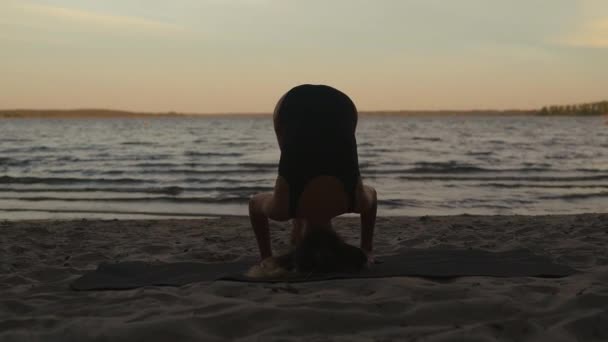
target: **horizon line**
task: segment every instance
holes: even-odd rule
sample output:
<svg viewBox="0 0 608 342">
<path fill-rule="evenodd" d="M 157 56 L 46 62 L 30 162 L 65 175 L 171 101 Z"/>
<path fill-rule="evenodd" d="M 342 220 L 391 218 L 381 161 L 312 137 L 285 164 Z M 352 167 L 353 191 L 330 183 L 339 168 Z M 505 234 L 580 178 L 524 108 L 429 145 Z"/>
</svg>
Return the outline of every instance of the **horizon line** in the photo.
<svg viewBox="0 0 608 342">
<path fill-rule="evenodd" d="M 92 112 L 109 113 L 130 115 L 182 115 L 186 116 L 225 115 L 272 115 L 272 111 L 249 111 L 227 112 L 203 112 L 175 111 L 171 110 L 165 111 L 141 111 L 120 109 L 85 107 L 79 108 L 69 108 L 65 109 L 49 108 L 44 109 L 22 108 L 14 108 L 0 109 L 0 114 L 9 114 L 9 112 L 23 113 L 27 112 L 31 113 L 38 112 L 58 113 L 63 112 L 69 113 L 84 112 Z M 532 108 L 526 109 L 518 108 L 502 109 L 480 108 L 474 109 L 383 109 L 368 109 L 358 110 L 358 114 L 377 114 L 420 113 L 451 113 L 456 112 L 461 113 L 472 112 L 470 113 L 489 112 L 538 112 L 541 108 Z"/>
</svg>

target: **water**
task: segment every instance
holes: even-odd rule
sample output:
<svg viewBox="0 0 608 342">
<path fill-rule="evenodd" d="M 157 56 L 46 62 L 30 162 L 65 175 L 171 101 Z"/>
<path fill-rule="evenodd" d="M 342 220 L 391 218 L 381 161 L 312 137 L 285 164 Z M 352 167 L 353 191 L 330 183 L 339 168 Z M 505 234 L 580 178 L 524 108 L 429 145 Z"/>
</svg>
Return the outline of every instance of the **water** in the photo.
<svg viewBox="0 0 608 342">
<path fill-rule="evenodd" d="M 270 191 L 276 177 L 279 154 L 270 117 L 189 117 L 183 118 L 135 119 L 28 120 L 8 119 L 0 120 L 0 218 L 95 218 L 194 217 L 220 215 L 247 215 L 247 199 L 256 192 Z M 361 116 L 357 133 L 361 171 L 365 182 L 377 188 L 380 200 L 379 215 L 525 214 L 604 212 L 608 209 L 608 128 L 601 117 L 377 117 Z"/>
</svg>

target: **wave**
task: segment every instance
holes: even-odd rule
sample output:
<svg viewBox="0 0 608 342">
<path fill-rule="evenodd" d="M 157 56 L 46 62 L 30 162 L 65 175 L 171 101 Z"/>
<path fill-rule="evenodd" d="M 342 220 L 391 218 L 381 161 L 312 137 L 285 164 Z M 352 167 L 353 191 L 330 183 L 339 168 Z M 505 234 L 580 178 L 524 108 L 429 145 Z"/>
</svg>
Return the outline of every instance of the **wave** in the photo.
<svg viewBox="0 0 608 342">
<path fill-rule="evenodd" d="M 243 147 L 255 145 L 255 142 L 224 142 L 219 144 L 222 146 L 225 147 Z"/>
<path fill-rule="evenodd" d="M 152 142 L 148 142 L 132 141 L 129 141 L 121 143 L 121 145 L 127 145 L 144 146 L 158 146 L 158 143 Z"/>
<path fill-rule="evenodd" d="M 58 156 L 53 159 L 56 161 L 66 162 L 81 163 L 88 163 L 111 162 L 135 161 L 146 160 L 159 160 L 168 159 L 172 157 L 167 154 L 156 155 L 148 156 L 143 156 L 139 155 L 135 156 L 130 156 L 106 154 L 96 154 L 96 156 L 102 158 L 82 158 L 71 156 Z M 161 162 L 158 162 L 150 164 L 157 164 L 161 165 L 165 163 Z"/>
<path fill-rule="evenodd" d="M 127 183 L 145 183 L 150 181 L 131 178 L 82 178 L 60 177 L 55 178 L 53 177 L 22 177 L 0 176 L 0 184 L 68 184 L 91 183 L 116 183 L 120 184 Z"/>
<path fill-rule="evenodd" d="M 378 205 L 384 207 L 393 208 L 397 208 L 405 206 L 412 207 L 419 207 L 421 206 L 421 202 L 417 200 L 405 199 L 379 199 L 378 201 Z"/>
<path fill-rule="evenodd" d="M 236 157 L 243 156 L 243 153 L 233 152 L 224 152 L 226 153 L 218 152 L 203 152 L 191 151 L 188 151 L 184 152 L 185 157 L 186 156 L 195 157 Z"/>
<path fill-rule="evenodd" d="M 109 214 L 132 215 L 166 216 L 177 217 L 194 217 L 198 218 L 209 217 L 221 217 L 240 216 L 238 215 L 207 213 L 191 213 L 169 212 L 145 211 L 130 210 L 126 211 L 120 210 L 100 210 L 58 209 L 24 208 L 0 208 L 0 212 L 33 212 L 56 213 L 65 213 L 72 214 L 76 213 L 81 214 Z"/>
<path fill-rule="evenodd" d="M 413 137 L 410 139 L 417 141 L 430 141 L 432 142 L 441 141 L 441 138 L 435 137 Z"/>
<path fill-rule="evenodd" d="M 55 158 L 56 161 L 65 162 L 82 162 L 87 161 L 77 157 L 71 156 L 59 156 Z"/>
<path fill-rule="evenodd" d="M 207 170 L 185 169 L 155 169 L 133 170 L 112 170 L 100 171 L 88 169 L 70 169 L 68 170 L 49 170 L 48 173 L 55 174 L 93 173 L 97 175 L 106 176 L 131 175 L 183 175 L 216 176 L 232 174 L 246 175 L 251 174 L 262 174 L 270 172 L 272 171 L 268 169 L 225 169 Z"/>
<path fill-rule="evenodd" d="M 78 168 L 47 170 L 48 174 L 62 175 L 87 174 L 101 176 L 119 176 L 123 175 L 130 176 L 134 175 L 155 176 L 178 175 L 204 176 L 206 181 L 213 181 L 212 178 L 224 175 L 271 175 L 276 173 L 277 168 L 276 164 L 230 164 L 230 168 L 223 168 L 217 165 L 209 165 L 217 168 L 208 169 L 184 168 L 173 168 L 179 164 L 157 164 L 152 168 L 116 169 L 100 170 L 88 168 Z M 422 167 L 391 169 L 374 169 L 370 163 L 361 163 L 360 168 L 364 175 L 369 177 L 380 176 L 397 176 L 401 175 L 400 179 L 411 179 L 406 175 L 425 174 L 443 174 L 447 175 L 474 174 L 534 173 L 555 172 L 569 172 L 542 168 L 496 169 L 491 169 L 473 166 L 457 166 L 448 168 Z M 527 179 L 523 177 L 515 177 L 507 178 L 499 176 L 495 178 L 479 178 L 500 180 L 511 179 Z M 581 177 L 581 179 L 603 179 L 601 174 L 599 178 Z M 438 176 L 430 179 L 446 178 L 450 180 L 449 176 Z M 546 177 L 553 179 L 570 179 L 566 177 Z M 101 178 L 102 181 L 111 181 L 115 178 Z M 542 180 L 542 176 L 527 178 Z M 94 178 L 90 178 L 91 182 L 98 181 Z M 460 178 L 450 178 L 455 181 Z M 470 178 L 461 178 L 466 180 Z M 85 181 L 85 179 L 78 180 Z"/>
<path fill-rule="evenodd" d="M 153 174 L 174 174 L 197 175 L 213 175 L 236 174 L 240 174 L 244 175 L 249 174 L 268 173 L 270 171 L 267 169 L 250 169 L 246 170 L 240 169 L 223 169 L 213 170 L 179 169 L 170 169 L 168 170 L 153 170 L 131 171 L 127 171 L 124 173 L 130 173 Z"/>
<path fill-rule="evenodd" d="M 585 181 L 608 180 L 608 175 L 598 175 L 596 176 L 574 176 L 570 177 L 548 176 L 538 176 L 534 177 L 528 176 L 519 177 L 513 176 L 503 176 L 481 177 L 453 176 L 402 176 L 396 177 L 401 180 L 420 181 L 499 181 L 518 181 L 541 182 L 562 182 Z"/>
<path fill-rule="evenodd" d="M 38 188 L 4 188 L 0 187 L 0 192 L 27 193 L 63 192 L 70 193 L 102 192 L 115 193 L 138 193 L 157 194 L 178 195 L 187 192 L 207 192 L 211 191 L 224 192 L 265 192 L 270 191 L 274 188 L 267 186 L 236 186 L 232 187 L 222 186 L 198 187 L 191 187 L 170 186 L 166 187 L 152 187 L 148 188 L 130 187 L 111 188 L 105 187 L 92 187 L 74 188 L 60 187 Z"/>
<path fill-rule="evenodd" d="M 575 170 L 579 172 L 597 173 L 608 173 L 608 170 L 604 169 L 597 169 L 583 168 L 579 168 Z"/>
<path fill-rule="evenodd" d="M 63 197 L 46 196 L 24 197 L 0 196 L 0 200 L 15 200 L 31 202 L 48 201 L 77 202 L 112 202 L 116 203 L 121 202 L 163 202 L 186 203 L 244 203 L 248 202 L 250 198 L 250 194 L 243 194 L 243 195 L 212 197 L 179 197 L 167 196 L 145 197 L 119 197 L 107 198 L 109 197 L 91 198 Z"/>
<path fill-rule="evenodd" d="M 170 154 L 162 154 L 140 155 L 134 155 L 118 156 L 119 158 L 118 159 L 114 158 L 111 154 L 109 156 L 113 158 L 104 159 L 101 161 L 109 161 L 120 160 L 124 161 L 139 160 L 161 160 L 173 158 L 174 156 Z"/>
<path fill-rule="evenodd" d="M 586 199 L 595 198 L 601 198 L 608 197 L 608 191 L 604 191 L 606 192 L 584 193 L 566 194 L 541 196 L 538 198 L 543 199 L 550 200 L 554 199 L 569 200 Z"/>
<path fill-rule="evenodd" d="M 364 149 L 360 154 L 368 155 L 369 156 L 373 156 L 382 155 L 382 154 L 394 152 L 394 150 L 390 148 L 374 147 L 366 149 Z"/>
<path fill-rule="evenodd" d="M 466 152 L 466 155 L 475 156 L 486 156 L 491 155 L 495 152 L 491 151 L 469 151 L 471 152 Z"/>
<path fill-rule="evenodd" d="M 165 162 L 147 163 L 148 162 L 132 164 L 134 167 L 147 168 L 153 168 L 157 167 L 177 169 L 179 168 L 188 167 L 192 168 L 201 167 L 205 168 L 210 167 L 221 167 L 244 168 L 252 168 L 256 169 L 260 168 L 273 169 L 278 167 L 278 161 L 273 163 L 263 162 L 237 162 L 233 163 L 219 162 L 213 163 L 215 162 L 205 163 L 199 162 L 195 162 L 173 163 Z"/>
<path fill-rule="evenodd" d="M 160 180 L 154 179 L 130 178 L 90 178 L 56 177 L 22 177 L 0 176 L 0 184 L 47 184 L 52 185 L 57 184 L 61 185 L 112 184 L 145 184 L 156 183 Z M 221 182 L 236 183 L 240 183 L 244 181 L 243 176 L 238 177 L 227 177 L 205 178 L 189 178 L 179 179 L 180 182 L 196 184 L 204 184 Z M 272 179 L 248 179 L 247 183 L 272 182 Z"/>
<path fill-rule="evenodd" d="M 470 164 L 453 161 L 448 161 L 446 162 L 417 162 L 413 164 L 416 166 L 408 171 L 414 173 L 463 173 L 486 172 L 537 172 L 548 171 L 551 169 L 545 168 L 528 168 L 506 169 L 488 169 Z"/>
<path fill-rule="evenodd" d="M 480 183 L 475 186 L 485 187 L 508 188 L 549 188 L 562 189 L 585 188 L 608 188 L 608 184 L 590 184 L 586 185 L 582 184 L 545 184 L 515 183 L 511 184 L 507 183 Z"/>
<path fill-rule="evenodd" d="M 10 148 L 0 151 L 0 153 L 23 153 L 42 152 L 47 152 L 55 150 L 55 149 L 45 146 L 33 146 L 31 147 L 20 147 Z"/>
<path fill-rule="evenodd" d="M 454 174 L 477 173 L 519 173 L 547 172 L 556 171 L 548 168 L 526 168 L 504 169 L 492 169 L 474 166 L 470 166 L 458 165 L 460 166 L 440 167 L 417 167 L 402 169 L 378 169 L 362 168 L 366 173 L 386 175 L 395 174 L 421 174 L 425 173 L 432 174 Z"/>
<path fill-rule="evenodd" d="M 132 165 L 133 167 L 150 168 L 161 167 L 165 168 L 196 167 L 232 167 L 255 168 L 278 168 L 278 161 L 274 163 L 260 162 L 239 162 L 232 163 L 220 162 L 215 163 L 213 162 L 208 163 L 198 162 L 185 162 L 181 163 L 159 162 L 150 162 L 136 163 Z"/>
<path fill-rule="evenodd" d="M 18 142 L 22 143 L 23 142 L 27 142 L 31 141 L 31 139 L 19 138 L 8 138 L 4 137 L 6 138 L 0 138 L 0 142 Z"/>
<path fill-rule="evenodd" d="M 4 157 L 0 157 L 0 167 L 3 166 L 9 167 L 8 166 L 14 167 L 25 166 L 30 165 L 32 160 L 25 159 L 23 160 L 16 159 Z"/>
<path fill-rule="evenodd" d="M 27 202 L 57 201 L 66 202 L 102 202 L 125 203 L 158 202 L 185 203 L 197 203 L 210 204 L 215 203 L 220 204 L 235 203 L 246 204 L 249 200 L 252 193 L 244 193 L 240 195 L 230 195 L 215 197 L 180 197 L 166 196 L 144 197 L 102 197 L 98 198 L 92 197 L 68 197 L 46 196 L 19 197 L 9 196 L 0 196 L 0 200 L 15 200 Z M 396 208 L 404 206 L 415 207 L 420 207 L 420 202 L 415 200 L 397 199 L 383 199 L 378 201 L 379 206 Z"/>
<path fill-rule="evenodd" d="M 113 153 L 100 153 L 88 158 L 82 158 L 70 156 L 56 156 L 55 160 L 59 161 L 82 162 L 107 162 L 128 161 L 132 161 L 151 160 L 149 161 L 164 160 L 174 158 L 174 156 L 170 154 L 134 155 L 125 155 Z M 53 155 L 48 157 L 54 157 Z"/>
</svg>

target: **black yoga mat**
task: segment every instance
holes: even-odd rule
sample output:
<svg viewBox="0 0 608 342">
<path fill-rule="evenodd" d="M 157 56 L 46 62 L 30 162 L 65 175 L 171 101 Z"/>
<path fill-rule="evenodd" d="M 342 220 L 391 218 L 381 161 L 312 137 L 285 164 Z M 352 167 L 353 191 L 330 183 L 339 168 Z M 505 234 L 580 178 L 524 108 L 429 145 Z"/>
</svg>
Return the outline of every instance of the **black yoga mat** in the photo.
<svg viewBox="0 0 608 342">
<path fill-rule="evenodd" d="M 548 258 L 535 255 L 529 251 L 524 249 L 501 252 L 493 252 L 469 249 L 464 250 L 454 249 L 405 249 L 394 255 L 381 257 L 378 264 L 357 273 L 295 274 L 279 278 L 266 279 L 248 278 L 243 274 L 255 263 L 255 259 L 249 258 L 229 263 L 203 263 L 189 262 L 167 263 L 127 262 L 99 265 L 97 269 L 83 275 L 71 284 L 73 290 L 111 290 L 130 289 L 147 286 L 179 286 L 196 282 L 220 280 L 248 282 L 303 282 L 335 279 L 392 277 L 407 276 L 437 278 L 449 278 L 469 276 L 512 277 L 563 277 L 576 273 L 576 270 L 564 265 L 556 264 Z"/>
</svg>

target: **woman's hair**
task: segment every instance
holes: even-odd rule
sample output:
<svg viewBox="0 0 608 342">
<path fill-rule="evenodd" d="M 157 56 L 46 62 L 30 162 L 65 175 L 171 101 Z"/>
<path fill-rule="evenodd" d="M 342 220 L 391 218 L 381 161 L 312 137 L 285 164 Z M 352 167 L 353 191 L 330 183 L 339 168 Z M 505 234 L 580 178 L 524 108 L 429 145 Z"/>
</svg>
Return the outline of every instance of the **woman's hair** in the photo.
<svg viewBox="0 0 608 342">
<path fill-rule="evenodd" d="M 276 258 L 279 266 L 285 269 L 308 273 L 311 272 L 320 273 L 333 272 L 356 272 L 363 268 L 367 261 L 367 257 L 361 249 L 345 243 L 334 230 L 325 228 L 310 229 L 296 246 L 294 250 L 289 253 Z"/>
</svg>

